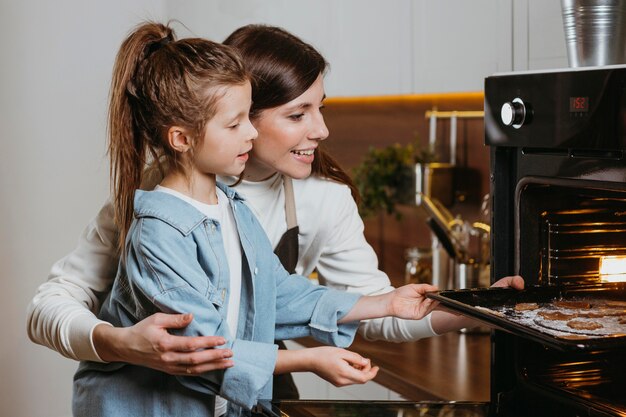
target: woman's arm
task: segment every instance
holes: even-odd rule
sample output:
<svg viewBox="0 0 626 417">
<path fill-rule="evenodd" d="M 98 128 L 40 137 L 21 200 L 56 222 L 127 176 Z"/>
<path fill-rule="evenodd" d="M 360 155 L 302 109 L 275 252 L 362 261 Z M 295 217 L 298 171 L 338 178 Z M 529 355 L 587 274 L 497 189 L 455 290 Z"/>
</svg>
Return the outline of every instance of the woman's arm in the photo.
<svg viewBox="0 0 626 417">
<path fill-rule="evenodd" d="M 40 286 L 28 308 L 27 325 L 28 334 L 32 341 L 48 347 L 70 358 L 80 360 L 100 360 L 91 341 L 92 329 L 103 322 L 97 319 L 94 313 L 99 310 L 102 298 L 108 293 L 117 269 L 117 255 L 115 251 L 116 231 L 113 221 L 112 207 L 108 202 L 85 229 L 79 239 L 77 247 L 69 254 L 53 265 L 47 281 Z"/>
<path fill-rule="evenodd" d="M 315 348 L 279 350 L 274 374 L 297 372 L 312 372 L 336 386 L 340 387 L 355 384 L 363 384 L 373 379 L 379 370 L 378 366 L 373 366 L 369 360 L 356 353 L 340 348 L 324 346 Z"/>
<path fill-rule="evenodd" d="M 50 348 L 71 359 L 110 362 L 117 361 L 135 364 L 174 374 L 181 372 L 180 364 L 185 364 L 195 373 L 232 366 L 232 362 L 223 360 L 233 354 L 229 350 L 209 349 L 222 344 L 220 338 L 175 336 L 168 333 L 165 329 L 185 327 L 191 319 L 181 315 L 154 315 L 129 328 L 116 328 L 96 317 L 95 313 L 99 311 L 101 301 L 109 292 L 117 270 L 118 256 L 116 251 L 117 229 L 113 221 L 113 207 L 108 201 L 81 234 L 76 249 L 54 264 L 47 281 L 40 286 L 28 307 L 27 318 L 27 332 L 32 341 Z"/>
</svg>

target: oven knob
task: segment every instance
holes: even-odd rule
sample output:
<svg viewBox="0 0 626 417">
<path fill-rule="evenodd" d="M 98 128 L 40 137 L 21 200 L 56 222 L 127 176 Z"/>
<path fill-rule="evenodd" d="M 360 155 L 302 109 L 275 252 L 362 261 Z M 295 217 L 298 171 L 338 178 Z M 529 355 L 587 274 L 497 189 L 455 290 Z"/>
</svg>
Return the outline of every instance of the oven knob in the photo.
<svg viewBox="0 0 626 417">
<path fill-rule="evenodd" d="M 511 126 L 515 128 L 520 128 L 524 123 L 526 116 L 526 108 L 524 103 L 520 98 L 516 98 L 510 102 L 504 103 L 501 109 L 501 119 L 503 123 L 507 126 Z"/>
</svg>

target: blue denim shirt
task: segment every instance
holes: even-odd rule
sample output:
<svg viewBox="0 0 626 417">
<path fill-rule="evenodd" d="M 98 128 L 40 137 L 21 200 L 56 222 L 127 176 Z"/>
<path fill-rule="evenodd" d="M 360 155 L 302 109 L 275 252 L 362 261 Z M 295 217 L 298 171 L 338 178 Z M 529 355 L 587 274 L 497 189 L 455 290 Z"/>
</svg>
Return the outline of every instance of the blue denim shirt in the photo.
<svg viewBox="0 0 626 417">
<path fill-rule="evenodd" d="M 229 272 L 219 222 L 204 215 L 189 204 L 174 196 L 158 191 L 137 191 L 134 199 L 135 217 L 126 240 L 126 260 L 122 261 L 109 298 L 104 302 L 99 317 L 118 327 L 130 326 L 157 312 L 173 313 L 192 312 L 195 318 L 189 326 L 175 333 L 185 335 L 219 335 L 224 337 L 233 353 L 234 367 L 225 370 L 208 372 L 198 376 L 174 376 L 148 369 L 120 363 L 81 362 L 74 379 L 74 415 L 97 416 L 101 415 L 202 416 L 213 415 L 214 394 L 229 399 L 229 415 L 239 415 L 243 409 L 250 409 L 258 400 L 271 398 L 271 381 L 277 354 L 273 340 L 311 336 L 328 345 L 347 346 L 352 342 L 358 323 L 337 324 L 338 320 L 348 313 L 360 296 L 312 284 L 306 277 L 288 274 L 272 251 L 272 247 L 261 226 L 239 195 L 228 187 L 218 184 L 229 198 L 242 247 L 242 290 L 237 334 L 232 336 L 225 321 L 229 296 Z"/>
</svg>

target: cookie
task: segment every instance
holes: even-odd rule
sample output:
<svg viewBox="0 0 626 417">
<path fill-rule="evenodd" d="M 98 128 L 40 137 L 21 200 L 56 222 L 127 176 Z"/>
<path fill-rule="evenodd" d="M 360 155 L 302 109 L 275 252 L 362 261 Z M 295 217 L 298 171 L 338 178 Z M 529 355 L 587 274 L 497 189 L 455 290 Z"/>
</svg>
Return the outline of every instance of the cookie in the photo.
<svg viewBox="0 0 626 417">
<path fill-rule="evenodd" d="M 547 320 L 562 321 L 569 320 L 573 319 L 577 317 L 577 314 L 573 313 L 572 314 L 566 313 L 564 313 L 560 311 L 541 311 L 537 313 L 537 315 Z"/>
<path fill-rule="evenodd" d="M 567 322 L 567 326 L 573 329 L 580 330 L 594 330 L 599 329 L 604 327 L 603 325 L 597 322 L 590 321 L 576 320 L 575 319 Z"/>
<path fill-rule="evenodd" d="M 539 308 L 539 305 L 536 303 L 519 303 L 515 305 L 515 311 L 524 311 L 535 310 Z"/>
</svg>

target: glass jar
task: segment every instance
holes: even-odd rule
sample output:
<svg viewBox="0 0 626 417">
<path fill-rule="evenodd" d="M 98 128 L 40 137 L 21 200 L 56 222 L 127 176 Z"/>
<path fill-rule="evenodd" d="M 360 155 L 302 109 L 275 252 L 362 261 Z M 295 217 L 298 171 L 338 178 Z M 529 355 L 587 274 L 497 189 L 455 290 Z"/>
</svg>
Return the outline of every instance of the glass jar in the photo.
<svg viewBox="0 0 626 417">
<path fill-rule="evenodd" d="M 430 284 L 432 283 L 432 252 L 430 248 L 422 248 L 412 247 L 405 250 L 405 258 L 406 262 L 405 267 L 405 284 L 414 283 L 419 284 L 423 283 Z"/>
</svg>

